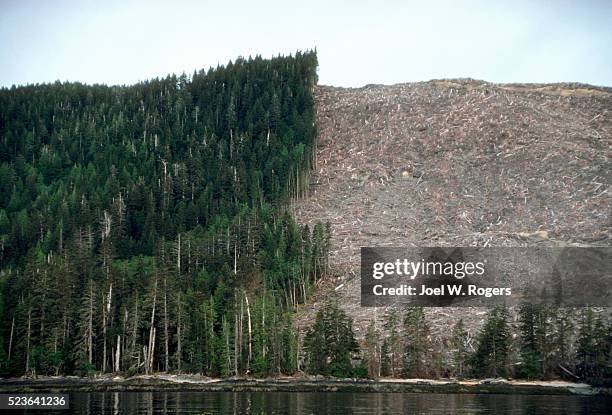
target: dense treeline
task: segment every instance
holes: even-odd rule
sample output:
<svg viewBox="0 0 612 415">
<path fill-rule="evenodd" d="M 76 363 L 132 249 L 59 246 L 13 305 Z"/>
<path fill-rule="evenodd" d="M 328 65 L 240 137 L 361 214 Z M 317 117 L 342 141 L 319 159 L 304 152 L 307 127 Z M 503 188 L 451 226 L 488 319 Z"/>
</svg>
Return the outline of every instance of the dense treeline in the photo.
<svg viewBox="0 0 612 415">
<path fill-rule="evenodd" d="M 330 230 L 322 225 L 300 228 L 282 208 L 288 198 L 299 197 L 307 186 L 316 136 L 313 97 L 317 63 L 315 52 L 271 59 L 241 59 L 209 71 L 148 81 L 130 87 L 60 83 L 0 89 L 0 280 L 2 291 L 0 306 L 0 370 L 2 374 L 61 374 L 99 372 L 195 371 L 212 375 L 293 373 L 298 365 L 298 342 L 291 325 L 291 309 L 305 300 L 314 283 L 325 272 Z"/>
<path fill-rule="evenodd" d="M 452 330 L 441 338 L 433 338 L 423 307 L 411 307 L 401 310 L 391 309 L 386 315 L 382 327 L 378 327 L 374 320 L 369 324 L 361 351 L 356 344 L 351 321 L 333 300 L 323 306 L 308 334 L 304 347 L 307 354 L 307 370 L 314 374 L 363 377 L 440 378 L 475 378 L 508 377 L 531 379 L 564 379 L 586 381 L 596 384 L 610 384 L 612 380 L 612 322 L 591 308 L 576 309 L 556 307 L 527 301 L 517 309 L 510 310 L 502 306 L 491 309 L 483 326 L 478 333 L 469 333 L 461 319 L 457 320 Z"/>
</svg>

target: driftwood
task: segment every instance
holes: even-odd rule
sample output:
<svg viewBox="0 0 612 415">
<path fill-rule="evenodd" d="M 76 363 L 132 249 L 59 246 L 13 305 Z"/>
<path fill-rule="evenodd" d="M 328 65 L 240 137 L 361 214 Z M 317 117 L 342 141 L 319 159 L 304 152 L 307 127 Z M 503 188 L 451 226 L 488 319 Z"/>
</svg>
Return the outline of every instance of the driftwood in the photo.
<svg viewBox="0 0 612 415">
<path fill-rule="evenodd" d="M 559 368 L 563 370 L 563 371 L 571 376 L 576 379 L 580 379 L 580 377 L 579 377 L 569 370 L 560 364 L 558 364 Z"/>
</svg>

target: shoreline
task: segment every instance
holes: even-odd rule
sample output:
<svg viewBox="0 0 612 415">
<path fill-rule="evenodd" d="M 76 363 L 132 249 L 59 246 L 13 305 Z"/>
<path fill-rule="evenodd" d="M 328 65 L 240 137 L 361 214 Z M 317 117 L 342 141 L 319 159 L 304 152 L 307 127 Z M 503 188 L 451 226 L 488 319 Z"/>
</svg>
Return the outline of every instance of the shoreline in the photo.
<svg viewBox="0 0 612 415">
<path fill-rule="evenodd" d="M 157 374 L 128 377 L 112 376 L 86 378 L 73 376 L 64 377 L 16 378 L 0 379 L 0 392 L 26 393 L 43 392 L 111 392 L 191 391 L 210 392 L 330 392 L 393 393 L 466 393 L 491 394 L 572 395 L 590 396 L 601 395 L 612 396 L 612 389 L 595 387 L 587 384 L 562 381 L 529 381 L 498 379 L 468 380 L 448 380 L 383 378 L 378 380 L 360 379 L 339 379 L 319 377 L 287 377 L 256 379 L 252 378 L 229 378 L 225 379 L 211 378 L 195 375 L 180 375 Z"/>
</svg>

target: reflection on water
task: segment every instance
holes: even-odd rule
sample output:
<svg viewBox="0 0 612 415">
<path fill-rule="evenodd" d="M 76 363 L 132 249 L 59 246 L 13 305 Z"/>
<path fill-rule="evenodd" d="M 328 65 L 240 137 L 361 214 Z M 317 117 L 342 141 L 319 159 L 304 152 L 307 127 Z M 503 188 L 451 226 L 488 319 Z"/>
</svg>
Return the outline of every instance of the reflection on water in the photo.
<svg viewBox="0 0 612 415">
<path fill-rule="evenodd" d="M 70 410 L 63 413 L 96 414 L 102 413 L 113 414 L 162 414 L 179 413 L 202 414 L 409 414 L 415 413 L 430 414 L 498 414 L 502 413 L 523 414 L 610 414 L 609 409 L 612 405 L 612 398 L 603 397 L 517 395 L 384 393 L 322 392 L 179 392 L 157 391 L 155 392 L 124 392 L 76 393 L 70 394 Z M 54 410 L 55 415 L 62 412 Z"/>
</svg>

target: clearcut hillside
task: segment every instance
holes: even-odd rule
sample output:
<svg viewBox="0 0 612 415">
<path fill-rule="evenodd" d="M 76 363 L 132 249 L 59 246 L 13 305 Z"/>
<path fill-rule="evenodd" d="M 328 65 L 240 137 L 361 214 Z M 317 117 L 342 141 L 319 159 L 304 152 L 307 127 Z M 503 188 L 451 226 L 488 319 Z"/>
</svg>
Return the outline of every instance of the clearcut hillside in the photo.
<svg viewBox="0 0 612 415">
<path fill-rule="evenodd" d="M 332 247 L 329 277 L 318 286 L 317 296 L 299 311 L 298 327 L 309 325 L 323 299 L 331 293 L 338 293 L 342 306 L 356 322 L 356 335 L 361 338 L 371 317 L 383 317 L 385 310 L 360 308 L 359 247 L 364 246 L 522 246 L 532 244 L 557 245 L 611 245 L 612 238 L 610 180 L 612 176 L 611 152 L 612 136 L 612 89 L 579 84 L 493 84 L 469 79 L 433 81 L 389 86 L 375 85 L 354 89 L 318 86 L 315 93 L 319 134 L 316 168 L 311 179 L 309 196 L 294 204 L 293 209 L 299 222 L 311 224 L 318 220 L 330 221 L 332 231 Z M 434 335 L 443 333 L 454 323 L 457 309 L 427 309 Z M 485 309 L 460 309 L 473 333 L 485 313 Z"/>
</svg>

